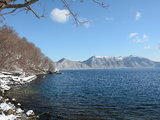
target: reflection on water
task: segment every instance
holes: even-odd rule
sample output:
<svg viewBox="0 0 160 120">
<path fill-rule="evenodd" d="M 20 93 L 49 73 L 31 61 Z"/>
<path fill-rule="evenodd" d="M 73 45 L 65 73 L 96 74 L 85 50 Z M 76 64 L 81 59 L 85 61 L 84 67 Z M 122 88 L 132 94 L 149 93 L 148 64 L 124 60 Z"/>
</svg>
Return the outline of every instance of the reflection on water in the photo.
<svg viewBox="0 0 160 120">
<path fill-rule="evenodd" d="M 118 69 L 116 70 L 88 70 L 62 71 L 65 73 L 61 75 L 50 75 L 46 78 L 36 80 L 29 84 L 25 86 L 19 87 L 9 92 L 8 95 L 17 98 L 19 102 L 21 102 L 26 109 L 31 109 L 35 110 L 38 115 L 44 112 L 48 114 L 44 114 L 41 119 L 44 120 L 73 120 L 71 119 L 86 120 L 160 120 L 160 69 Z"/>
</svg>

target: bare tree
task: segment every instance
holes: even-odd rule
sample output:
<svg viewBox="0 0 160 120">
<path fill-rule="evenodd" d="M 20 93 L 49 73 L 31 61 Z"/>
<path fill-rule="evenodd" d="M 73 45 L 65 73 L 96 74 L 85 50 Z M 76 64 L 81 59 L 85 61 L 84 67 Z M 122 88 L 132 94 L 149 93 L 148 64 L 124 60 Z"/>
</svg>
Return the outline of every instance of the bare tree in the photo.
<svg viewBox="0 0 160 120">
<path fill-rule="evenodd" d="M 37 12 L 33 10 L 34 9 L 30 6 L 33 5 L 37 2 L 42 1 L 40 0 L 24 0 L 22 3 L 22 0 L 0 0 L 0 15 L 1 17 L 8 14 L 12 14 L 16 12 L 17 11 L 30 11 L 38 18 L 44 17 L 45 12 L 45 8 L 44 11 L 41 16 L 37 14 Z M 74 12 L 71 8 L 71 4 L 69 3 L 72 3 L 76 0 L 59 0 L 69 12 L 71 16 L 72 16 L 76 23 L 77 24 L 82 24 L 88 21 L 81 21 L 79 18 L 78 20 L 78 15 L 75 13 Z M 90 0 L 104 8 L 108 7 L 108 5 L 100 0 Z M 86 0 L 79 0 L 80 2 L 84 2 Z"/>
<path fill-rule="evenodd" d="M 41 74 L 44 73 L 50 73 L 54 72 L 55 68 L 54 64 L 48 57 L 44 56 L 44 55 L 39 48 L 38 48 L 32 43 L 28 42 L 26 38 L 20 38 L 16 32 L 12 29 L 6 26 L 0 28 L 0 70 L 5 69 L 9 71 L 10 70 L 20 69 L 27 73 Z"/>
</svg>

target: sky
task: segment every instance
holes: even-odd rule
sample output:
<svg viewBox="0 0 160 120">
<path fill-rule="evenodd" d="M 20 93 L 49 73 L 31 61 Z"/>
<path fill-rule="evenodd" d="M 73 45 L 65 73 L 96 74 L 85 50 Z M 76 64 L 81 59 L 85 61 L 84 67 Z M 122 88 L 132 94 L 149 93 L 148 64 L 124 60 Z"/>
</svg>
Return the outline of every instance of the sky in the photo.
<svg viewBox="0 0 160 120">
<path fill-rule="evenodd" d="M 87 59 L 92 56 L 126 56 L 133 55 L 145 57 L 155 61 L 160 61 L 160 6 L 160 0 L 141 0 L 102 0 L 110 6 L 107 8 L 103 8 L 94 3 L 89 0 L 85 0 L 82 4 L 77 0 L 71 5 L 71 9 L 76 13 L 77 13 L 80 20 L 86 20 L 90 22 L 83 25 L 76 26 L 73 18 L 69 14 L 69 12 L 59 0 L 47 0 L 40 3 L 46 7 L 46 18 L 37 19 L 31 12 L 28 13 L 22 12 L 15 15 L 9 15 L 5 16 L 5 22 L 10 26 L 18 33 L 20 37 L 24 37 L 28 39 L 28 41 L 33 43 L 42 50 L 43 53 L 54 61 L 58 61 L 62 58 L 66 58 L 77 61 L 82 61 Z M 33 8 L 40 16 L 43 11 L 43 6 L 35 5 Z"/>
</svg>

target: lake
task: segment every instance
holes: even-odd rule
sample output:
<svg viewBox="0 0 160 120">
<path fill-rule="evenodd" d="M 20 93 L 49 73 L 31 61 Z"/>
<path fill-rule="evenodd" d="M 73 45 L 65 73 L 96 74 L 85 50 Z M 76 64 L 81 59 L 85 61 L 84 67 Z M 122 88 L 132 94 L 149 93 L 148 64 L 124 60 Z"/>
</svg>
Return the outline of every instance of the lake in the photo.
<svg viewBox="0 0 160 120">
<path fill-rule="evenodd" d="M 32 82 L 27 85 L 15 87 L 13 90 L 8 93 L 8 96 L 18 99 L 18 102 L 22 103 L 23 107 L 27 109 L 32 109 L 38 114 L 46 112 L 48 113 L 41 115 L 41 120 L 160 120 L 160 69 L 109 69 L 105 70 L 69 70 L 61 71 L 65 74 L 49 75 L 45 78 L 40 78 Z"/>
</svg>

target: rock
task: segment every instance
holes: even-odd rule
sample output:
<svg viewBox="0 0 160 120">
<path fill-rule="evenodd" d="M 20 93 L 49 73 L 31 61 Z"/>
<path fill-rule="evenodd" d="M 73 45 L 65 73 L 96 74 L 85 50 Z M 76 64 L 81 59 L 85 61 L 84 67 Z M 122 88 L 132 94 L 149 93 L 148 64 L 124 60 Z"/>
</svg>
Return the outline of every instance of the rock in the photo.
<svg viewBox="0 0 160 120">
<path fill-rule="evenodd" d="M 21 104 L 19 103 L 16 105 L 21 106 Z"/>
<path fill-rule="evenodd" d="M 5 101 L 2 99 L 0 99 L 0 103 L 3 103 Z"/>
<path fill-rule="evenodd" d="M 16 101 L 16 99 L 14 98 L 12 98 L 12 101 Z"/>
<path fill-rule="evenodd" d="M 16 113 L 19 113 L 17 114 L 22 113 L 25 111 L 20 108 L 17 108 Z"/>
<path fill-rule="evenodd" d="M 1 95 L 0 98 L 0 103 L 4 102 L 4 99 Z"/>
<path fill-rule="evenodd" d="M 10 115 L 14 113 L 13 109 L 10 109 L 6 112 L 5 113 L 6 115 Z"/>
<path fill-rule="evenodd" d="M 9 86 L 5 84 L 1 84 L 0 87 L 2 90 L 6 90 L 6 91 L 10 90 L 10 86 Z"/>
<path fill-rule="evenodd" d="M 7 91 L 11 89 L 10 85 L 23 84 L 28 83 L 37 78 L 37 76 L 35 75 L 15 74 L 14 75 L 10 73 L 6 72 L 2 73 L 0 73 L 0 94 L 2 94 L 2 96 L 0 96 L 0 120 L 27 120 L 31 118 L 31 119 L 35 117 L 36 117 L 34 111 L 32 110 L 27 111 L 26 113 L 20 108 L 21 104 L 19 103 L 17 103 L 17 106 L 20 106 L 18 107 L 15 106 L 16 102 L 15 103 L 16 99 L 14 98 L 10 99 L 6 98 L 6 99 L 2 97 L 5 93 Z M 10 103 L 13 102 L 14 104 Z"/>
<path fill-rule="evenodd" d="M 47 74 L 53 74 L 53 72 L 51 71 L 47 71 Z"/>
<path fill-rule="evenodd" d="M 22 113 L 15 116 L 19 119 L 16 120 L 37 120 L 35 119 L 30 119 L 25 115 L 27 114 Z"/>
<path fill-rule="evenodd" d="M 12 114 L 13 115 L 5 115 L 2 111 L 2 114 L 0 116 L 0 120 L 17 120 L 17 117 L 16 116 Z"/>
<path fill-rule="evenodd" d="M 2 74 L 7 75 L 12 75 L 12 73 L 8 72 L 2 72 Z"/>
<path fill-rule="evenodd" d="M 0 95 L 0 100 L 3 99 L 2 95 L 1 97 Z"/>
<path fill-rule="evenodd" d="M 26 115 L 30 117 L 30 116 L 34 116 L 35 115 L 33 110 L 30 110 L 26 112 Z"/>
<path fill-rule="evenodd" d="M 0 112 L 0 116 L 1 115 L 4 113 Z"/>
<path fill-rule="evenodd" d="M 10 103 L 6 104 L 8 103 L 1 103 L 0 105 L 0 109 L 6 112 L 11 109 L 14 110 L 15 108 L 16 107 L 12 104 Z"/>
<path fill-rule="evenodd" d="M 7 111 L 12 108 L 6 103 L 1 103 L 0 105 L 0 109 L 4 111 Z"/>
<path fill-rule="evenodd" d="M 8 97 L 6 100 L 5 98 L 5 102 L 9 101 Z"/>
</svg>

